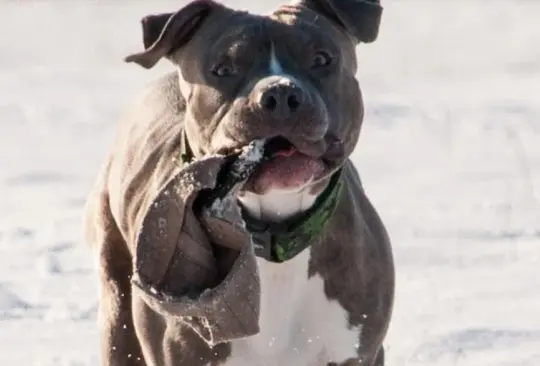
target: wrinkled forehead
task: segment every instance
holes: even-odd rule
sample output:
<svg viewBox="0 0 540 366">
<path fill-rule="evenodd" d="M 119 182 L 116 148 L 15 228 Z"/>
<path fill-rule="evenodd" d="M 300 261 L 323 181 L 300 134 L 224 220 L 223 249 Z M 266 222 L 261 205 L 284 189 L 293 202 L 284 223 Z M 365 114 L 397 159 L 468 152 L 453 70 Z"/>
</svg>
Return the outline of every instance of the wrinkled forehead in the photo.
<svg viewBox="0 0 540 366">
<path fill-rule="evenodd" d="M 341 50 L 346 51 L 353 48 L 346 36 L 335 27 L 328 20 L 321 16 L 296 12 L 276 12 L 267 17 L 243 12 L 234 12 L 220 19 L 209 19 L 208 27 L 197 36 L 198 40 L 204 40 L 204 44 L 211 49 L 203 50 L 207 57 L 217 53 L 225 53 L 233 57 L 246 52 L 253 55 L 272 52 L 291 56 L 295 53 L 306 49 L 325 48 L 337 52 Z"/>
</svg>

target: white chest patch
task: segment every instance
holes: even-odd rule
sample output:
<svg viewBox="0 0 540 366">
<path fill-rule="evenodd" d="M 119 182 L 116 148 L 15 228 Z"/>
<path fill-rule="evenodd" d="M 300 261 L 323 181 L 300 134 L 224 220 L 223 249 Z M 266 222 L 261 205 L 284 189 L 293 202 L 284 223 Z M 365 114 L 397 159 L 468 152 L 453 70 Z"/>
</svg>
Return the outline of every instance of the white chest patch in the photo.
<svg viewBox="0 0 540 366">
<path fill-rule="evenodd" d="M 290 261 L 278 264 L 259 259 L 259 266 L 261 282 L 261 297 L 260 334 L 232 343 L 232 353 L 225 363 L 226 366 L 326 366 L 328 362 L 341 362 L 356 356 L 361 328 L 348 328 L 347 314 L 338 302 L 328 300 L 324 294 L 323 281 L 318 275 L 308 279 L 308 270 L 309 250 L 306 250 Z"/>
<path fill-rule="evenodd" d="M 347 314 L 337 301 L 329 300 L 324 293 L 324 280 L 318 275 L 308 278 L 308 264 L 310 252 L 308 248 L 288 262 L 277 264 L 258 258 L 259 271 L 261 283 L 261 300 L 260 333 L 248 338 L 232 342 L 232 352 L 224 366 L 326 366 L 328 362 L 341 362 L 356 356 L 356 351 L 359 344 L 361 329 L 357 327 L 349 329 Z M 265 220 L 280 221 L 301 211 L 309 209 L 315 201 L 316 196 L 307 194 L 307 189 L 293 191 L 282 191 L 274 190 L 263 196 L 247 193 L 240 198 L 243 205 L 254 217 Z"/>
</svg>

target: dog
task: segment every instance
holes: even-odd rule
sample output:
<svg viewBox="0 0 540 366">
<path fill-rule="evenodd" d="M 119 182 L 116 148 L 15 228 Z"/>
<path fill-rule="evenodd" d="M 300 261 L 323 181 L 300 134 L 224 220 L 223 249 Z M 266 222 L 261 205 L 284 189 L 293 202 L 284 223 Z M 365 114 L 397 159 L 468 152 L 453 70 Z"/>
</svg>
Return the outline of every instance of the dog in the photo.
<svg viewBox="0 0 540 366">
<path fill-rule="evenodd" d="M 195 366 L 211 365 L 384 366 L 384 342 L 391 319 L 394 295 L 394 267 L 390 240 L 382 220 L 368 199 L 350 156 L 357 145 L 364 115 L 361 90 L 355 77 L 357 71 L 356 46 L 377 39 L 382 9 L 378 1 L 360 0 L 302 0 L 282 6 L 267 16 L 232 9 L 210 0 L 192 1 L 176 12 L 148 15 L 141 20 L 144 50 L 128 56 L 125 60 L 149 69 L 162 59 L 170 60 L 176 70 L 151 83 L 123 116 L 113 146 L 88 197 L 85 209 L 86 238 L 95 256 L 99 288 L 98 318 L 102 365 Z M 208 157 L 229 155 L 255 141 L 263 141 L 267 157 L 239 187 L 230 204 L 240 207 L 243 223 L 237 227 L 242 239 L 251 238 L 240 249 L 218 245 L 212 244 L 231 230 L 225 229 L 216 238 L 191 209 L 209 183 L 196 183 L 205 179 L 216 180 L 223 162 Z M 196 252 L 199 243 L 207 243 L 206 259 L 222 264 L 203 273 L 213 273 L 212 280 L 184 272 L 189 264 L 178 265 L 178 247 Z M 183 185 L 184 202 L 178 217 L 166 210 L 169 219 L 152 221 L 152 209 L 163 209 L 159 199 L 170 199 L 170 190 L 163 189 L 174 181 Z M 235 281 L 253 280 L 247 284 L 232 282 L 222 285 L 240 255 L 252 275 L 238 274 Z M 213 325 L 212 314 L 197 311 L 197 305 L 212 302 L 214 312 L 232 311 L 221 317 L 221 326 Z M 252 314 L 234 318 L 234 308 L 254 304 Z M 176 237 L 176 230 L 191 230 L 191 235 Z M 239 331 L 233 331 L 233 321 L 245 324 Z M 159 237 L 176 239 L 161 245 Z M 292 221 L 301 230 L 290 231 Z M 279 239 L 284 247 L 271 247 Z M 145 288 L 144 281 L 155 284 Z M 181 300 L 176 307 L 173 297 Z"/>
</svg>

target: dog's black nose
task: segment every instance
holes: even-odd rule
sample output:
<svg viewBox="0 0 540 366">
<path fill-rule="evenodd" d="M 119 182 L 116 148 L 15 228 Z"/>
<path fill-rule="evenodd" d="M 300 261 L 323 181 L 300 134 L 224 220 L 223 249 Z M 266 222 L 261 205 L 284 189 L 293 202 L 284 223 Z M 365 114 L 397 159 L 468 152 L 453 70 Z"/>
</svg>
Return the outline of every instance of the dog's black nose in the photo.
<svg viewBox="0 0 540 366">
<path fill-rule="evenodd" d="M 257 102 L 265 111 L 280 119 L 289 118 L 297 112 L 305 101 L 305 95 L 303 90 L 295 84 L 291 82 L 276 81 L 267 85 L 259 92 Z"/>
</svg>

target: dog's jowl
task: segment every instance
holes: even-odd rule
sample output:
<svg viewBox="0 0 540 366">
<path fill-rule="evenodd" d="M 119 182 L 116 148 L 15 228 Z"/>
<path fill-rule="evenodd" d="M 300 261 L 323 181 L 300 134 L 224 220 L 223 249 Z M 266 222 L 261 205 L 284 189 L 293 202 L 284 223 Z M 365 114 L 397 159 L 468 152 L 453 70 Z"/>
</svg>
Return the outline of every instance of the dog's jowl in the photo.
<svg viewBox="0 0 540 366">
<path fill-rule="evenodd" d="M 363 119 L 363 99 L 355 76 L 357 71 L 356 46 L 376 41 L 382 10 L 378 0 L 303 0 L 279 7 L 272 14 L 263 16 L 233 9 L 209 0 L 198 0 L 174 12 L 148 15 L 142 19 L 143 49 L 125 59 L 148 69 L 165 58 L 175 70 L 150 84 L 122 118 L 115 141 L 86 204 L 86 237 L 96 257 L 99 280 L 99 319 L 102 365 L 193 366 L 269 366 L 384 365 L 383 343 L 390 322 L 394 293 L 394 269 L 389 237 L 376 211 L 368 200 L 350 156 L 357 145 Z"/>
</svg>

